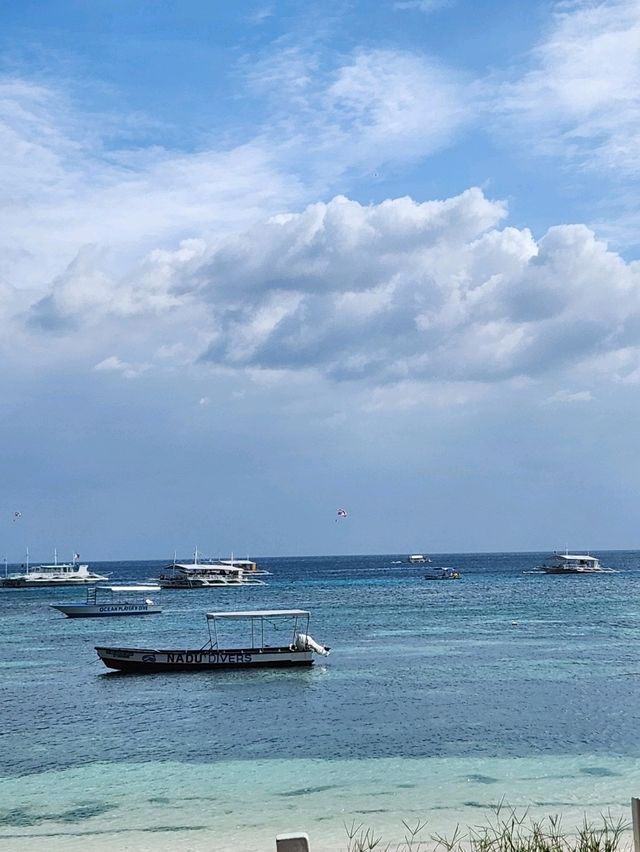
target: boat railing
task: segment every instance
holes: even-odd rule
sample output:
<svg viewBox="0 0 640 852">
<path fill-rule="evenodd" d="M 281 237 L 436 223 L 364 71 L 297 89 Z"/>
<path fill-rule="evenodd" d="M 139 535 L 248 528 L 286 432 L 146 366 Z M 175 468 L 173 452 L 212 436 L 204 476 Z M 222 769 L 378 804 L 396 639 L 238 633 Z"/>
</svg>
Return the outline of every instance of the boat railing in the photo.
<svg viewBox="0 0 640 852">
<path fill-rule="evenodd" d="M 239 621 L 248 621 L 250 625 L 251 639 L 251 647 L 256 648 L 263 648 L 268 647 L 265 643 L 265 625 L 275 628 L 277 620 L 291 620 L 292 626 L 291 645 L 295 645 L 297 635 L 302 632 L 308 635 L 310 616 L 310 612 L 302 610 L 254 610 L 256 611 L 222 612 L 213 612 L 207 613 L 209 636 L 212 648 L 219 648 L 218 622 L 226 620 Z M 259 645 L 256 639 L 259 635 Z M 211 630 L 213 624 L 213 636 Z"/>
</svg>

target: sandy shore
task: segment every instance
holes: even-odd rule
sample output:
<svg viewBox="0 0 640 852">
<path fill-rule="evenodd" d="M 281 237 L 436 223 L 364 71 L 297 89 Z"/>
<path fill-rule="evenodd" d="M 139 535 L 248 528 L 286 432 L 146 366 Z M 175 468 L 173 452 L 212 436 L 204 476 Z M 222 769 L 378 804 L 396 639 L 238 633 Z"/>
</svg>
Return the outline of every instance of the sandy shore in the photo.
<svg viewBox="0 0 640 852">
<path fill-rule="evenodd" d="M 404 839 L 403 819 L 413 825 L 426 819 L 425 840 L 434 834 L 451 836 L 457 824 L 464 826 L 486 823 L 501 800 L 537 818 L 560 813 L 567 831 L 583 822 L 585 815 L 594 822 L 604 813 L 630 820 L 629 798 L 640 790 L 640 767 L 634 759 L 600 756 L 481 759 L 446 758 L 312 761 L 231 761 L 215 764 L 94 764 L 75 769 L 0 780 L 0 850 L 8 852 L 64 852 L 129 850 L 136 852 L 262 852 L 275 848 L 275 834 L 300 830 L 309 833 L 313 852 L 338 852 L 347 846 L 346 825 L 371 827 L 394 847 Z"/>
</svg>

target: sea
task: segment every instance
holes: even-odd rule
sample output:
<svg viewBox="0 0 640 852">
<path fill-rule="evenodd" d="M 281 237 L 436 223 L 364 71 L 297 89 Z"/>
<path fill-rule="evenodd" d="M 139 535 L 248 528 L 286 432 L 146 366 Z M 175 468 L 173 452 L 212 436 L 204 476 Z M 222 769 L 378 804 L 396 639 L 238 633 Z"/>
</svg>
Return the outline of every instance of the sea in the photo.
<svg viewBox="0 0 640 852">
<path fill-rule="evenodd" d="M 0 590 L 0 850 L 133 850 L 215 852 L 263 852 L 274 849 L 277 833 L 307 832 L 313 852 L 339 852 L 348 848 L 348 833 L 370 829 L 395 849 L 410 827 L 421 825 L 422 840 L 483 824 L 501 807 L 535 819 L 558 814 L 569 831 L 585 820 L 630 819 L 629 799 L 640 794 L 640 551 L 595 553 L 615 574 L 557 576 L 529 573 L 547 554 L 513 553 L 432 555 L 433 565 L 457 568 L 460 581 L 425 581 L 425 566 L 407 564 L 407 554 L 395 555 L 257 559 L 271 573 L 266 586 L 161 591 L 162 614 L 135 618 L 65 619 L 50 603 L 84 600 L 82 589 Z M 333 650 L 308 670 L 270 670 L 130 675 L 108 672 L 95 655 L 95 644 L 201 648 L 208 638 L 206 611 L 301 608 L 312 611 L 311 636 Z M 166 561 L 91 563 L 114 582 L 155 578 Z"/>
</svg>

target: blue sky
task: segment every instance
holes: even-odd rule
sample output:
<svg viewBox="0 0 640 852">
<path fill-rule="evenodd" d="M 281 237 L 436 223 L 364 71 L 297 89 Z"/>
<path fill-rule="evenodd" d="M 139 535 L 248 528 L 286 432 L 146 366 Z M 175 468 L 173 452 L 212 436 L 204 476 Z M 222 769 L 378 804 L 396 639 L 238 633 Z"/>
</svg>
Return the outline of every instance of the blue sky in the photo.
<svg viewBox="0 0 640 852">
<path fill-rule="evenodd" d="M 637 200 L 640 155 L 640 6 L 630 0 L 512 3 L 423 0 L 303 3 L 109 2 L 12 3 L 0 12 L 0 175 L 4 192 L 0 213 L 0 313 L 3 319 L 2 443 L 4 551 L 9 559 L 77 551 L 88 558 L 151 558 L 190 552 L 278 555 L 385 552 L 637 547 L 637 427 L 640 374 L 640 277 Z M 335 523 L 341 505 L 350 517 Z"/>
</svg>

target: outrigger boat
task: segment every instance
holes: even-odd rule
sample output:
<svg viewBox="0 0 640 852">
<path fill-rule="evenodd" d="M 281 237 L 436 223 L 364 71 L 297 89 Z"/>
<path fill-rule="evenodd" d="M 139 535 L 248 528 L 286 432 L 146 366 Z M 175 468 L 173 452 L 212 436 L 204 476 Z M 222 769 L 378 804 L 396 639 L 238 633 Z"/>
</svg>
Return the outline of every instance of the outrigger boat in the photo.
<svg viewBox="0 0 640 852">
<path fill-rule="evenodd" d="M 60 611 L 69 618 L 88 617 L 104 617 L 158 614 L 163 611 L 148 595 L 160 591 L 160 586 L 149 584 L 139 585 L 116 585 L 87 587 L 86 603 L 49 604 L 51 607 Z M 123 600 L 122 595 L 127 595 Z"/>
<path fill-rule="evenodd" d="M 425 580 L 456 580 L 461 578 L 461 574 L 455 569 L 448 567 L 444 567 L 440 568 L 435 568 L 428 574 L 423 575 Z"/>
<path fill-rule="evenodd" d="M 20 573 L 7 574 L 7 569 L 5 564 L 5 577 L 0 579 L 0 586 L 16 588 L 35 588 L 61 586 L 86 586 L 108 580 L 108 577 L 90 571 L 88 564 L 79 564 L 79 555 L 75 553 L 72 562 L 59 563 L 57 557 L 57 551 L 54 551 L 54 563 L 35 566 L 29 566 L 29 556 L 27 551 L 27 564 L 22 566 L 24 570 Z"/>
<path fill-rule="evenodd" d="M 199 649 L 146 649 L 96 646 L 95 651 L 107 667 L 125 672 L 148 673 L 167 671 L 197 671 L 217 669 L 296 666 L 312 666 L 314 652 L 325 657 L 331 650 L 314 641 L 308 632 L 310 616 L 308 611 L 294 609 L 290 610 L 265 610 L 207 613 L 209 640 Z M 250 640 L 246 644 L 230 647 L 220 643 L 218 626 L 223 621 L 244 621 L 250 624 Z M 288 621 L 291 629 L 291 643 L 286 645 L 269 643 L 269 628 Z"/>
<path fill-rule="evenodd" d="M 569 554 L 567 550 L 565 553 L 554 552 L 547 560 L 544 564 L 535 569 L 535 573 L 557 574 L 561 575 L 570 574 L 616 573 L 613 569 L 602 566 L 597 557 L 592 556 L 588 554 Z"/>
<path fill-rule="evenodd" d="M 264 581 L 256 578 L 270 572 L 258 571 L 256 563 L 249 560 L 213 560 L 200 561 L 198 551 L 196 547 L 193 562 L 179 562 L 175 561 L 158 577 L 158 582 L 163 589 L 185 589 L 219 587 L 228 587 L 258 585 L 267 585 Z"/>
</svg>

